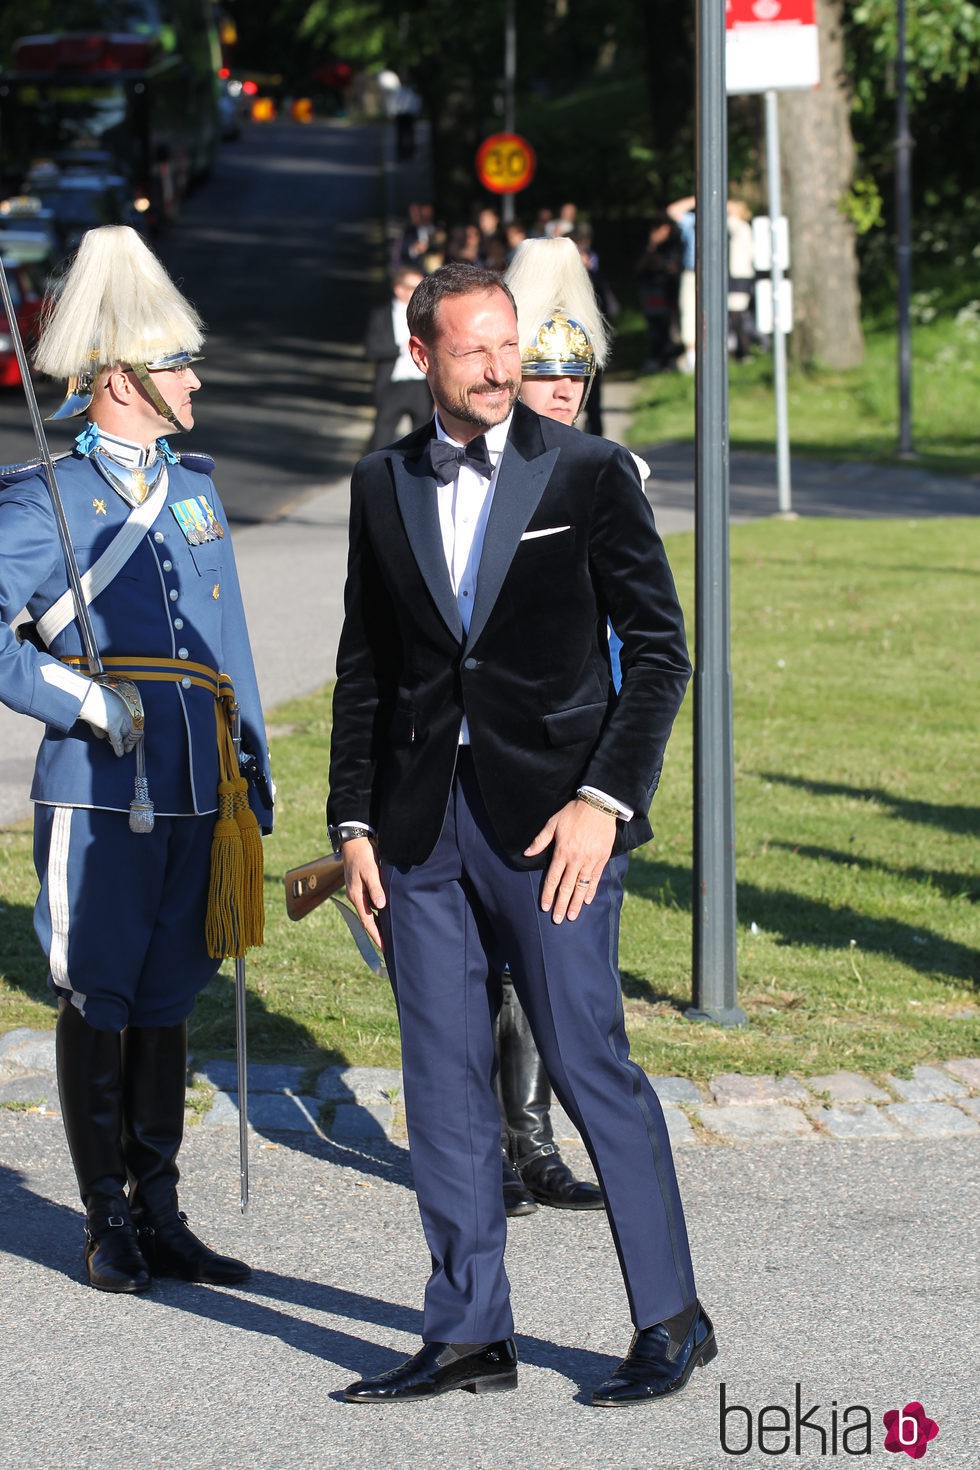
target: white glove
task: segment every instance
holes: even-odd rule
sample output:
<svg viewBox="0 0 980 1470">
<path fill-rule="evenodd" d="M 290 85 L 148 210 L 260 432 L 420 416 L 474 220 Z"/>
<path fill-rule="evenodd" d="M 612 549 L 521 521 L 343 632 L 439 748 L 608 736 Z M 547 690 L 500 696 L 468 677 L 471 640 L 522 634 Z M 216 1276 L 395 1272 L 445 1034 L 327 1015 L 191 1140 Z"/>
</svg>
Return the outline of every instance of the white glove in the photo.
<svg viewBox="0 0 980 1470">
<path fill-rule="evenodd" d="M 83 701 L 79 715 L 100 737 L 108 740 L 116 756 L 120 757 L 132 750 L 141 738 L 140 733 L 135 730 L 130 712 L 125 700 L 110 687 L 101 685 L 93 681 Z"/>
</svg>

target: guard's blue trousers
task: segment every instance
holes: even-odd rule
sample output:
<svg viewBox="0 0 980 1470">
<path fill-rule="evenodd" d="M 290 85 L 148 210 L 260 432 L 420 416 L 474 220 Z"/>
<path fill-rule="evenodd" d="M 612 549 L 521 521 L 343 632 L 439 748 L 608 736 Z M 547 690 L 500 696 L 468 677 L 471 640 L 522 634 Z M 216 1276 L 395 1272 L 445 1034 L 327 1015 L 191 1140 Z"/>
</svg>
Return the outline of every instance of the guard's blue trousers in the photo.
<svg viewBox="0 0 980 1470">
<path fill-rule="evenodd" d="M 34 928 L 49 960 L 49 982 L 57 994 L 67 996 L 95 1030 L 121 1031 L 127 1026 L 168 1027 L 188 1017 L 196 997 L 221 966 L 207 954 L 204 931 L 215 815 L 156 817 L 153 832 L 136 834 L 129 830 L 128 813 L 35 804 L 34 862 L 41 885 L 34 913 Z"/>
</svg>

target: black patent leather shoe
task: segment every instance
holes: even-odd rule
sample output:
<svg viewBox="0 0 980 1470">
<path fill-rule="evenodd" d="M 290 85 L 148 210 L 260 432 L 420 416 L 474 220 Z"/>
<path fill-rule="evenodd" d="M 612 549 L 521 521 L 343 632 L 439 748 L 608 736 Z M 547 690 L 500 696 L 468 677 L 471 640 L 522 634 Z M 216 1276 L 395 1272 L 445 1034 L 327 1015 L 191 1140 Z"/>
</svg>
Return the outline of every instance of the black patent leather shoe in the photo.
<svg viewBox="0 0 980 1470">
<path fill-rule="evenodd" d="M 537 1205 L 534 1198 L 506 1157 L 502 1155 L 502 1184 L 505 1213 L 508 1217 L 517 1217 L 529 1215 L 537 1212 Z"/>
<path fill-rule="evenodd" d="M 162 1220 L 140 1222 L 138 1230 L 139 1244 L 152 1276 L 176 1278 L 195 1283 L 218 1285 L 238 1284 L 251 1278 L 251 1268 L 242 1261 L 217 1254 L 196 1237 L 188 1227 L 186 1215 L 181 1211 Z"/>
<path fill-rule="evenodd" d="M 691 1323 L 681 1341 L 673 1340 L 667 1324 L 661 1323 L 635 1333 L 627 1356 L 611 1378 L 602 1383 L 593 1393 L 592 1402 L 595 1406 L 618 1407 L 663 1398 L 684 1388 L 696 1367 L 705 1365 L 717 1355 L 717 1349 L 713 1325 L 698 1301 Z"/>
<path fill-rule="evenodd" d="M 84 1256 L 90 1284 L 98 1290 L 117 1293 L 138 1293 L 148 1290 L 152 1284 L 146 1261 L 139 1247 L 136 1232 L 130 1220 L 123 1213 L 88 1218 Z"/>
<path fill-rule="evenodd" d="M 344 1390 L 344 1399 L 353 1403 L 404 1402 L 428 1398 L 456 1389 L 464 1389 L 476 1394 L 509 1390 L 517 1388 L 517 1357 L 514 1339 L 508 1339 L 476 1347 L 438 1342 L 424 1344 L 421 1350 L 403 1364 L 375 1378 L 354 1383 Z"/>
<path fill-rule="evenodd" d="M 603 1195 L 597 1185 L 576 1179 L 571 1170 L 556 1151 L 549 1154 L 539 1154 L 519 1165 L 520 1179 L 535 1201 L 548 1207 L 576 1210 L 597 1210 L 606 1207 Z"/>
</svg>

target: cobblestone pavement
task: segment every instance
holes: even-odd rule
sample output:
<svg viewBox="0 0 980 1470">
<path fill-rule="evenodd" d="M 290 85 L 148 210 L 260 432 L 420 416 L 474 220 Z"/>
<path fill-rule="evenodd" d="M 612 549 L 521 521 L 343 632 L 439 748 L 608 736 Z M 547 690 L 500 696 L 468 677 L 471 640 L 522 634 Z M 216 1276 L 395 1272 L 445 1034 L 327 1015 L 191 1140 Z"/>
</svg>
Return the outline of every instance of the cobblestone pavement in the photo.
<svg viewBox="0 0 980 1470">
<path fill-rule="evenodd" d="M 650 1080 L 663 1106 L 673 1146 L 732 1144 L 822 1136 L 841 1141 L 883 1138 L 935 1138 L 980 1133 L 980 1059 L 959 1058 L 934 1066 L 916 1066 L 909 1078 L 886 1075 L 882 1087 L 859 1073 L 843 1071 L 803 1078 L 719 1074 L 702 1089 L 687 1078 L 651 1075 Z M 367 1144 L 384 1139 L 401 1142 L 405 1136 L 401 1073 L 396 1069 L 332 1066 L 314 1076 L 300 1067 L 254 1063 L 248 1066 L 248 1111 L 251 1128 L 260 1133 L 285 1132 L 312 1135 L 338 1143 Z M 20 1028 L 0 1036 L 0 1107 L 58 1112 L 53 1032 Z M 202 1128 L 238 1126 L 238 1087 L 235 1063 L 222 1060 L 205 1060 L 191 1063 L 189 1103 Z M 559 1143 L 581 1143 L 572 1123 L 556 1102 L 551 1116 Z"/>
</svg>

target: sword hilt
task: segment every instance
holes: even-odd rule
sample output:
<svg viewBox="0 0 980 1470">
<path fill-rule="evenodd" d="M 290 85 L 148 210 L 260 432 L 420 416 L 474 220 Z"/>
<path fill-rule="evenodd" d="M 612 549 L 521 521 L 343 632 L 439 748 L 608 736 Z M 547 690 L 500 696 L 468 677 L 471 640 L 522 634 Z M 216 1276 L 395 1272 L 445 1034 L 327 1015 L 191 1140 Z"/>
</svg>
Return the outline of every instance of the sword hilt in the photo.
<svg viewBox="0 0 980 1470">
<path fill-rule="evenodd" d="M 137 768 L 134 786 L 134 796 L 129 808 L 129 827 L 134 834 L 145 834 L 153 831 L 155 820 L 154 804 L 150 798 L 146 773 L 144 741 L 145 725 L 145 713 L 141 694 L 135 682 L 112 674 L 97 675 L 96 682 L 117 694 L 127 706 L 138 739 L 135 747 Z"/>
</svg>

